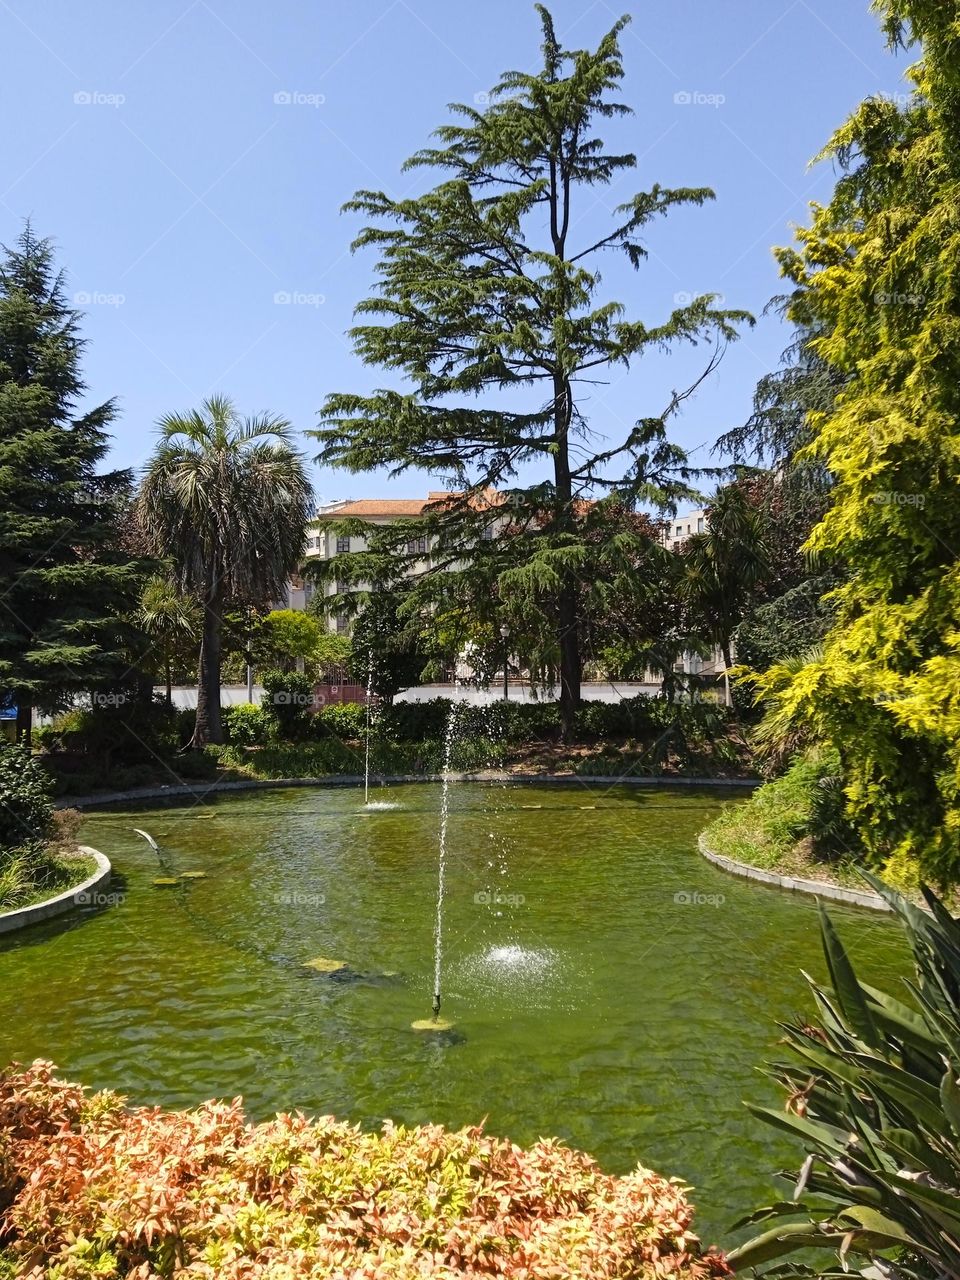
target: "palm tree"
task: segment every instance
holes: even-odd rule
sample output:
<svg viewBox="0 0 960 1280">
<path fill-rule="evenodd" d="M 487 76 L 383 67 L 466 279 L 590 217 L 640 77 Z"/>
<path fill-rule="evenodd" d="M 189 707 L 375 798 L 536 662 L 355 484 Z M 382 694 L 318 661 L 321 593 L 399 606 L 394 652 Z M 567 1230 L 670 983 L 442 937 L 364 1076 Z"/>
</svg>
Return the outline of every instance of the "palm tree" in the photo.
<svg viewBox="0 0 960 1280">
<path fill-rule="evenodd" d="M 166 689 L 165 701 L 168 707 L 172 705 L 172 661 L 177 645 L 194 639 L 200 628 L 200 610 L 195 598 L 181 592 L 169 578 L 158 575 L 148 580 L 142 593 L 136 619 L 143 631 L 159 645 L 163 660 Z"/>
<path fill-rule="evenodd" d="M 709 510 L 709 529 L 689 538 L 683 550 L 684 562 L 683 594 L 691 612 L 693 629 L 721 650 L 724 666 L 725 705 L 731 705 L 729 670 L 733 665 L 732 638 L 736 628 L 742 620 L 757 588 L 770 575 L 770 561 L 762 515 L 738 484 L 729 484 L 718 492 Z"/>
<path fill-rule="evenodd" d="M 160 440 L 140 488 L 137 511 L 157 554 L 172 562 L 176 587 L 196 597 L 203 611 L 194 748 L 223 741 L 220 700 L 222 618 L 227 605 L 276 603 L 283 595 L 288 576 L 299 567 L 305 548 L 306 525 L 312 510 L 312 491 L 302 456 L 293 448 L 290 423 L 269 413 L 241 419 L 229 398 L 215 395 L 190 414 L 165 416 L 159 423 Z"/>
</svg>

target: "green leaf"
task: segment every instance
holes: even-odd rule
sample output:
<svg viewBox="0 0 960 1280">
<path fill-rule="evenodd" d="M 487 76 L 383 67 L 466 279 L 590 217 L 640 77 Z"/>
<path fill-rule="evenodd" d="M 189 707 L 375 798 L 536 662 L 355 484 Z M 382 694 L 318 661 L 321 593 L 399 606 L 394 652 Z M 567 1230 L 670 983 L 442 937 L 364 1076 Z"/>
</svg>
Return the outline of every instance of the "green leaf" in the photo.
<svg viewBox="0 0 960 1280">
<path fill-rule="evenodd" d="M 728 1261 L 735 1271 L 739 1272 L 792 1252 L 809 1247 L 820 1248 L 835 1247 L 842 1239 L 842 1232 L 830 1233 L 819 1231 L 809 1222 L 782 1225 L 758 1236 L 728 1254 Z"/>
<path fill-rule="evenodd" d="M 883 1042 L 870 1011 L 866 995 L 859 983 L 842 944 L 822 903 L 819 906 L 823 948 L 834 992 L 844 1015 L 849 1021 L 858 1037 L 871 1047 L 878 1048 Z"/>
</svg>

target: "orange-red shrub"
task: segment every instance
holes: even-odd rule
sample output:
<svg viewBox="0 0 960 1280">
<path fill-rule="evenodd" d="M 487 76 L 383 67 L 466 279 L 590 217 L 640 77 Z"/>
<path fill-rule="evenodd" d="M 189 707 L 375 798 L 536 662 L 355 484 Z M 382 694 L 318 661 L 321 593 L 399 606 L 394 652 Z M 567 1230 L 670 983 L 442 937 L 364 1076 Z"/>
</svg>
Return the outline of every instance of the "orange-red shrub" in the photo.
<svg viewBox="0 0 960 1280">
<path fill-rule="evenodd" d="M 326 1117 L 310 1121 L 298 1112 L 260 1125 L 247 1125 L 239 1103 L 209 1102 L 188 1113 L 126 1107 L 121 1097 L 56 1080 L 52 1064 L 38 1060 L 28 1070 L 9 1069 L 0 1081 L 0 1274 L 73 1280 L 97 1277 L 196 1277 L 208 1280 L 288 1280 L 306 1276 L 358 1280 L 420 1280 L 424 1277 L 508 1277 L 513 1280 L 630 1278 L 698 1280 L 730 1274 L 722 1255 L 703 1251 L 690 1229 L 692 1214 L 682 1186 L 641 1168 L 625 1178 L 605 1175 L 590 1157 L 547 1140 L 524 1150 L 472 1128 L 453 1133 L 433 1125 L 408 1130 L 388 1123 L 375 1134 Z"/>
</svg>

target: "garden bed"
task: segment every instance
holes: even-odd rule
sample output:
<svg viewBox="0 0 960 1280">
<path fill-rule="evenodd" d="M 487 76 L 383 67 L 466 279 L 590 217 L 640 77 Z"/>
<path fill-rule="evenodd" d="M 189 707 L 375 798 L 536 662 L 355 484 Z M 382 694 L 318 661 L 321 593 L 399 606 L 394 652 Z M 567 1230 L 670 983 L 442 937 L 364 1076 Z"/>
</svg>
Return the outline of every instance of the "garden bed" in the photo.
<svg viewBox="0 0 960 1280">
<path fill-rule="evenodd" d="M 123 1098 L 108 1092 L 93 1094 L 57 1079 L 50 1063 L 37 1062 L 25 1072 L 13 1068 L 0 1077 L 0 1128 L 6 1136 L 0 1175 L 0 1277 L 56 1275 L 60 1279 L 186 1275 L 204 1280 L 305 1275 L 389 1276 L 396 1280 L 471 1274 L 492 1277 L 550 1276 L 597 1280 L 615 1276 L 705 1280 L 730 1274 L 722 1254 L 704 1251 L 692 1229 L 693 1212 L 683 1186 L 640 1167 L 624 1178 L 605 1174 L 590 1157 L 547 1138 L 525 1150 L 473 1127 L 452 1132 L 435 1125 L 405 1129 L 388 1122 L 376 1133 L 330 1118 L 283 1114 L 264 1124 L 248 1125 L 238 1099 L 181 1112 L 125 1107 Z"/>
</svg>

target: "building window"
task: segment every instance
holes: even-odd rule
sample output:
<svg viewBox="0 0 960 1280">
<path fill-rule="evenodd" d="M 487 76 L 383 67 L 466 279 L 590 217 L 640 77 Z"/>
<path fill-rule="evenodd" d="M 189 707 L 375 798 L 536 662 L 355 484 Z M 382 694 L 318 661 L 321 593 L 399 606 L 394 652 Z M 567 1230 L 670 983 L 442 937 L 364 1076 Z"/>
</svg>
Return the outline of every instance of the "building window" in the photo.
<svg viewBox="0 0 960 1280">
<path fill-rule="evenodd" d="M 700 517 L 697 521 L 697 532 L 700 533 L 704 532 L 704 518 Z"/>
<path fill-rule="evenodd" d="M 481 535 L 483 540 L 494 540 L 494 528 L 492 524 L 488 524 L 484 528 Z"/>
<path fill-rule="evenodd" d="M 673 552 L 679 552 L 681 548 L 681 541 L 673 541 Z"/>
<path fill-rule="evenodd" d="M 351 549 L 349 536 L 338 536 L 336 539 L 336 553 L 338 554 L 349 553 Z"/>
<path fill-rule="evenodd" d="M 683 528 L 682 530 L 682 525 L 678 524 L 675 529 L 675 533 L 678 537 L 682 536 Z"/>
<path fill-rule="evenodd" d="M 343 634 L 349 631 L 349 621 L 346 614 L 342 613 L 337 613 L 335 619 L 336 630 L 337 634 Z"/>
<path fill-rule="evenodd" d="M 407 552 L 410 554 L 425 555 L 427 550 L 427 540 L 425 536 L 421 536 L 407 541 Z"/>
</svg>

